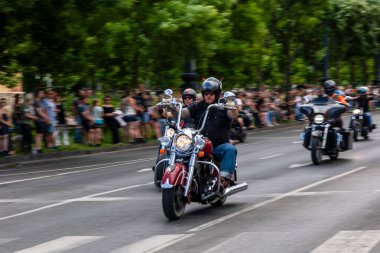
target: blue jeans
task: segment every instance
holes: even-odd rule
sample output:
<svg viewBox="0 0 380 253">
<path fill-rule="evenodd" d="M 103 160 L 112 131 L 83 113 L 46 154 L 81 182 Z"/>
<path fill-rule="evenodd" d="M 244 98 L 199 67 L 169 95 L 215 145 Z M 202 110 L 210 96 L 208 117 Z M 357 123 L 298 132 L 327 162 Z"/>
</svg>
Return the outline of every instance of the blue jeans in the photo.
<svg viewBox="0 0 380 253">
<path fill-rule="evenodd" d="M 365 114 L 364 112 L 364 117 L 366 121 L 368 127 L 371 127 L 372 125 L 372 119 L 371 114 L 370 112 L 366 112 Z"/>
<path fill-rule="evenodd" d="M 74 142 L 77 143 L 81 143 L 82 141 L 82 132 L 81 128 L 74 128 Z M 75 117 L 75 120 L 78 125 L 81 125 L 82 121 L 81 123 L 81 118 L 79 117 Z"/>
<path fill-rule="evenodd" d="M 220 175 L 231 180 L 235 179 L 233 177 L 236 165 L 237 150 L 236 147 L 229 143 L 224 143 L 214 148 L 213 152 L 213 156 L 217 159 L 221 161 L 220 171 Z"/>
<path fill-rule="evenodd" d="M 304 120 L 304 117 L 303 112 L 302 114 L 299 106 L 296 106 L 295 108 L 295 112 L 296 120 Z"/>
</svg>

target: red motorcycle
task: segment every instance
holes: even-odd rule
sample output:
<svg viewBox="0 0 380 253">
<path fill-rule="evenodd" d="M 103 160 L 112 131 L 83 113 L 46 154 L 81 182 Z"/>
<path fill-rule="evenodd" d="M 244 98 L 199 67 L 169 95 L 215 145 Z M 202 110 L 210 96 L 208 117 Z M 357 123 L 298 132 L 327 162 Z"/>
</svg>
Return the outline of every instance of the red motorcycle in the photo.
<svg viewBox="0 0 380 253">
<path fill-rule="evenodd" d="M 162 149 L 170 147 L 170 157 L 159 162 L 167 162 L 168 165 L 162 178 L 161 189 L 162 187 L 162 205 L 165 216 L 170 220 L 178 220 L 184 213 L 186 205 L 192 202 L 197 202 L 203 204 L 210 204 L 213 206 L 219 206 L 223 205 L 228 196 L 247 189 L 249 185 L 245 182 L 237 184 L 236 167 L 234 173 L 235 177 L 230 183 L 229 187 L 224 189 L 220 182 L 220 174 L 219 167 L 220 161 L 217 161 L 212 155 L 213 146 L 210 140 L 201 134 L 206 122 L 207 117 L 210 109 L 218 110 L 219 109 L 233 109 L 232 104 L 235 98 L 235 94 L 227 91 L 224 95 L 225 104 L 220 102 L 208 106 L 200 130 L 188 128 L 178 130 L 171 139 L 167 137 L 161 138 L 161 145 Z"/>
</svg>

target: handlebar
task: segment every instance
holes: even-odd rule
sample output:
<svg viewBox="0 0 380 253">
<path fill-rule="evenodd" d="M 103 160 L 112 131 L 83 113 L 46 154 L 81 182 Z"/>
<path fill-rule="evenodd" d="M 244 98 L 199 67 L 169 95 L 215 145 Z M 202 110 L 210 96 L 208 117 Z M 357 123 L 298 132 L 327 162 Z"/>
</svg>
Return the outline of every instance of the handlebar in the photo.
<svg viewBox="0 0 380 253">
<path fill-rule="evenodd" d="M 170 102 L 160 102 L 156 104 L 156 106 L 165 107 L 165 106 L 172 107 L 177 107 L 178 105 L 179 109 L 178 116 L 176 121 L 176 125 L 177 129 L 180 129 L 180 124 L 182 109 L 182 104 L 172 99 L 171 100 Z"/>
<path fill-rule="evenodd" d="M 208 115 L 210 109 L 212 108 L 216 108 L 223 109 L 232 110 L 236 109 L 236 107 L 226 106 L 227 105 L 220 103 L 216 103 L 218 104 L 212 104 L 208 106 L 200 129 L 196 130 L 197 133 L 199 133 L 203 131 Z"/>
</svg>

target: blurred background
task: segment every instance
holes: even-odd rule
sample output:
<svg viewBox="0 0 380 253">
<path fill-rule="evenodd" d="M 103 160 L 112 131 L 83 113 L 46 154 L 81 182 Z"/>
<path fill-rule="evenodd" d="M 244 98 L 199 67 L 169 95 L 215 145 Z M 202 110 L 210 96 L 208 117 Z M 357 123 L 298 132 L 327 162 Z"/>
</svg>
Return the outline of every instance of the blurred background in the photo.
<svg viewBox="0 0 380 253">
<path fill-rule="evenodd" d="M 323 78 L 331 78 L 341 85 L 359 85 L 368 84 L 377 85 L 379 81 L 380 43 L 380 1 L 374 0 L 163 0 L 0 0 L 0 83 L 9 88 L 24 85 L 15 91 L 29 92 L 40 86 L 52 87 L 67 92 L 74 91 L 81 87 L 89 87 L 95 90 L 127 90 L 142 82 L 151 90 L 160 90 L 167 88 L 195 87 L 202 76 L 224 77 L 224 85 L 228 88 L 258 87 L 263 84 L 288 90 L 295 84 L 319 84 Z"/>
</svg>

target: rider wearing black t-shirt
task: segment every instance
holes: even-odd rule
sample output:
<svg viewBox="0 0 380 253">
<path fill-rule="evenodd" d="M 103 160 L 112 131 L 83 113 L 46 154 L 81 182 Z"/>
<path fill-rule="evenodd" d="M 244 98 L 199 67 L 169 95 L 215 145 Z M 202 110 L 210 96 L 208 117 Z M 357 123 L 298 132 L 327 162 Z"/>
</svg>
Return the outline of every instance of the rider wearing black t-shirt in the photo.
<svg viewBox="0 0 380 253">
<path fill-rule="evenodd" d="M 217 159 L 221 161 L 220 172 L 222 179 L 222 183 L 225 188 L 228 187 L 229 183 L 233 178 L 233 174 L 235 169 L 236 163 L 237 150 L 236 147 L 229 143 L 230 127 L 231 129 L 232 120 L 238 118 L 238 110 L 223 110 L 225 109 L 212 108 L 209 111 L 205 125 L 202 134 L 210 139 L 213 144 L 213 156 Z M 221 93 L 222 83 L 217 78 L 210 77 L 203 82 L 201 90 L 202 91 L 203 101 L 197 102 L 182 110 L 182 118 L 190 117 L 194 119 L 196 129 L 200 128 L 206 113 L 207 107 L 211 104 L 217 103 Z"/>
</svg>

